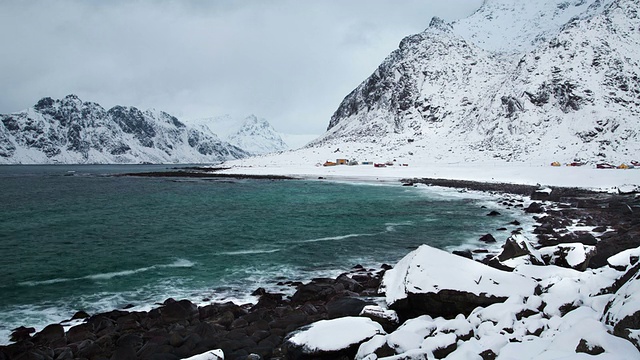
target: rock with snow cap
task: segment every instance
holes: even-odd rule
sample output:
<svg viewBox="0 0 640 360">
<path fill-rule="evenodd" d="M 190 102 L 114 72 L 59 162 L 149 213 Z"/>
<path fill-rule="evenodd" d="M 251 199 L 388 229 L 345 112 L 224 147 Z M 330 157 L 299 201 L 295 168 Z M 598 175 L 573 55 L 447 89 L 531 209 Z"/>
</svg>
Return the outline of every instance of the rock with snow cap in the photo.
<svg viewBox="0 0 640 360">
<path fill-rule="evenodd" d="M 221 349 L 217 349 L 215 350 L 211 350 L 204 353 L 192 356 L 187 358 L 183 358 L 182 360 L 224 360 L 224 354 L 222 350 Z"/>
<path fill-rule="evenodd" d="M 501 253 L 496 258 L 501 264 L 510 268 L 515 268 L 515 264 L 521 263 L 525 263 L 537 265 L 543 265 L 544 263 L 540 254 L 523 234 L 514 234 L 506 240 L 505 244 Z"/>
<path fill-rule="evenodd" d="M 548 264 L 571 268 L 582 271 L 586 270 L 589 264 L 589 260 L 595 253 L 595 247 L 593 246 L 584 245 L 581 243 L 569 243 L 555 246 L 545 247 L 538 250 L 546 264 Z"/>
<path fill-rule="evenodd" d="M 640 247 L 637 248 L 625 250 L 617 254 L 612 256 L 607 259 L 607 264 L 611 267 L 621 271 L 624 271 L 630 267 L 636 265 L 640 257 Z"/>
<path fill-rule="evenodd" d="M 549 200 L 550 196 L 552 192 L 552 189 L 548 187 L 540 187 L 534 191 L 531 195 L 531 199 L 534 200 Z"/>
<path fill-rule="evenodd" d="M 640 350 L 640 268 L 636 266 L 630 270 L 634 272 L 624 285 L 618 289 L 609 302 L 606 307 L 603 316 L 603 321 L 608 325 L 613 326 L 613 333 L 630 341 Z"/>
<path fill-rule="evenodd" d="M 285 346 L 287 350 L 287 358 L 292 359 L 333 358 L 338 358 L 342 356 L 354 357 L 360 344 L 372 338 L 377 335 L 386 334 L 381 325 L 368 318 L 362 317 L 346 317 L 330 320 L 322 320 L 302 328 L 288 335 L 286 341 Z"/>
<path fill-rule="evenodd" d="M 635 194 L 639 192 L 640 192 L 640 186 L 631 184 L 626 184 L 624 185 L 618 186 L 617 190 L 619 194 Z"/>
<path fill-rule="evenodd" d="M 485 265 L 426 245 L 422 245 L 399 261 L 393 269 L 386 272 L 380 289 L 386 293 L 386 301 L 390 308 L 396 310 L 402 320 L 424 314 L 435 316 L 454 317 L 459 314 L 468 314 L 478 306 L 485 306 L 503 301 L 515 294 L 526 296 L 533 294 L 536 285 L 534 281 L 519 275 L 495 269 Z"/>
<path fill-rule="evenodd" d="M 382 325 L 386 332 L 395 330 L 399 324 L 399 320 L 398 316 L 396 312 L 392 310 L 383 308 L 377 305 L 368 305 L 364 307 L 359 315 L 365 317 L 367 317 Z"/>
</svg>

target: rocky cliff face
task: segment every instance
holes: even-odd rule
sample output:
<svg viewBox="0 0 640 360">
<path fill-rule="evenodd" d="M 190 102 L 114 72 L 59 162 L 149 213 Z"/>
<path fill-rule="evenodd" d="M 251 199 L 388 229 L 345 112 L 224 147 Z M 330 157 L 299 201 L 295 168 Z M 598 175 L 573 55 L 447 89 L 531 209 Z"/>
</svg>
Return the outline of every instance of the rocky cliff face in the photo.
<svg viewBox="0 0 640 360">
<path fill-rule="evenodd" d="M 479 11 L 468 18 L 449 25 L 436 17 L 424 32 L 406 37 L 372 75 L 344 99 L 330 121 L 327 133 L 310 146 L 336 145 L 344 142 L 379 145 L 399 153 L 427 152 L 434 160 L 478 160 L 495 158 L 518 161 L 540 160 L 627 161 L 640 153 L 640 131 L 638 107 L 640 103 L 640 23 L 638 2 L 630 0 L 577 0 L 571 1 L 537 0 L 530 2 L 511 0 L 487 0 Z"/>
<path fill-rule="evenodd" d="M 0 116 L 0 163 L 136 163 L 147 162 L 156 163 L 215 162 L 248 156 L 246 152 L 219 139 L 213 134 L 188 127 L 176 118 L 164 112 L 149 110 L 143 112 L 134 107 L 115 106 L 107 111 L 96 103 L 84 102 L 74 95 L 70 95 L 60 100 L 43 98 L 34 107 L 22 112 Z"/>
</svg>

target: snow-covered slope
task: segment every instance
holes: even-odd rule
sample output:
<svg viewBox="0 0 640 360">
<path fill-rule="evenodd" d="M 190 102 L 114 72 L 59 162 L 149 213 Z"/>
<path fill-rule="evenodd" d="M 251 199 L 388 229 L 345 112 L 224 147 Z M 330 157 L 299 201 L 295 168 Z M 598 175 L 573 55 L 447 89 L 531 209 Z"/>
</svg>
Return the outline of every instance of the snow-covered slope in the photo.
<svg viewBox="0 0 640 360">
<path fill-rule="evenodd" d="M 228 141 L 233 144 L 253 154 L 265 154 L 284 150 L 289 148 L 280 136 L 266 119 L 258 118 L 254 115 L 249 115 L 244 121 L 240 129 L 233 134 L 229 136 Z"/>
<path fill-rule="evenodd" d="M 436 17 L 424 32 L 406 37 L 370 77 L 345 98 L 330 120 L 327 133 L 312 143 L 311 147 L 335 148 L 345 144 L 356 148 L 354 156 L 364 157 L 367 153 L 385 151 L 393 157 L 409 157 L 418 154 L 433 161 L 468 161 L 498 159 L 510 161 L 564 162 L 581 161 L 629 161 L 640 154 L 640 127 L 639 123 L 640 87 L 640 24 L 637 1 L 629 0 L 537 0 L 529 2 L 514 0 L 486 0 L 481 9 L 468 18 L 449 25 Z"/>
<path fill-rule="evenodd" d="M 601 10 L 610 0 L 531 0 L 525 1 L 503 0 L 485 0 L 482 7 L 469 17 L 457 21 L 452 24 L 456 33 L 469 41 L 482 48 L 490 51 L 501 52 L 508 54 L 519 53 L 532 50 L 553 38 L 567 22 L 575 18 L 588 17 Z"/>
<path fill-rule="evenodd" d="M 22 112 L 0 116 L 0 163 L 21 163 L 25 164 L 46 163 L 210 163 L 239 158 L 247 156 L 246 152 L 221 140 L 214 135 L 185 125 L 176 118 L 164 112 L 153 110 L 141 111 L 134 107 L 115 106 L 107 111 L 96 103 L 84 102 L 74 95 L 69 95 L 59 101 L 44 97 L 33 107 Z"/>
<path fill-rule="evenodd" d="M 224 115 L 219 117 L 189 120 L 188 122 L 208 129 L 219 136 L 226 141 L 254 155 L 258 155 L 282 151 L 291 148 L 283 139 L 284 135 L 276 131 L 266 119 L 256 117 L 255 115 L 250 115 L 244 118 L 240 118 L 229 115 Z"/>
</svg>

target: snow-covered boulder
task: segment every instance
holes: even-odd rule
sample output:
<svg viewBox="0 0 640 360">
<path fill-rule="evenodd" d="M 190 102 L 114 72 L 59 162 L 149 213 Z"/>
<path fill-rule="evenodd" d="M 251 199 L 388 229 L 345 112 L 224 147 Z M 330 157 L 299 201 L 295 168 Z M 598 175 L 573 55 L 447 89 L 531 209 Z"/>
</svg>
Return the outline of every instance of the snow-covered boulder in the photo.
<svg viewBox="0 0 640 360">
<path fill-rule="evenodd" d="M 540 187 L 531 194 L 531 199 L 534 200 L 547 200 L 549 199 L 552 192 L 552 189 L 548 187 Z"/>
<path fill-rule="evenodd" d="M 523 276 L 495 269 L 485 265 L 426 245 L 422 245 L 399 261 L 394 268 L 386 272 L 381 285 L 381 290 L 385 292 L 387 305 L 392 309 L 397 311 L 402 320 L 425 314 L 433 316 L 454 317 L 459 314 L 468 314 L 478 306 L 485 306 L 504 301 L 510 296 L 515 295 L 528 296 L 534 293 L 536 282 Z"/>
<path fill-rule="evenodd" d="M 354 357 L 358 348 L 361 344 L 377 335 L 386 334 L 381 325 L 368 318 L 362 317 L 344 317 L 331 320 L 322 320 L 304 327 L 288 335 L 286 341 L 287 356 L 291 359 L 301 359 L 318 357 L 333 358 L 338 358 L 342 356 Z"/>
<path fill-rule="evenodd" d="M 626 185 L 621 185 L 617 187 L 619 195 L 620 194 L 634 194 L 640 192 L 640 186 L 639 186 L 632 184 L 624 184 Z"/>
<path fill-rule="evenodd" d="M 546 321 L 543 335 L 536 337 L 527 337 L 526 341 L 510 342 L 500 349 L 497 359 L 593 359 L 640 359 L 640 352 L 629 342 L 610 334 L 605 326 L 598 320 L 598 313 L 589 307 L 583 306 L 567 314 L 561 318 L 555 317 Z"/>
<path fill-rule="evenodd" d="M 359 315 L 363 317 L 367 317 L 382 325 L 385 331 L 390 331 L 396 329 L 400 325 L 398 315 L 394 310 L 386 309 L 380 306 L 376 305 L 368 305 L 364 307 Z"/>
<path fill-rule="evenodd" d="M 584 245 L 581 243 L 569 243 L 555 246 L 545 247 L 538 250 L 546 264 L 554 265 L 571 268 L 582 271 L 588 268 L 590 258 L 595 254 L 595 247 L 593 246 Z"/>
<path fill-rule="evenodd" d="M 635 266 L 640 258 L 640 248 L 635 248 L 631 249 L 625 250 L 608 258 L 606 263 L 611 267 L 618 270 L 623 271 L 627 270 L 631 266 Z"/>
<path fill-rule="evenodd" d="M 622 337 L 630 341 L 640 350 L 640 271 L 637 265 L 629 270 L 633 273 L 629 279 L 614 295 L 607 305 L 603 316 L 603 320 L 608 325 L 612 326 L 615 335 Z"/>
<path fill-rule="evenodd" d="M 457 349 L 459 341 L 467 341 L 473 337 L 474 331 L 471 325 L 463 315 L 459 315 L 454 319 L 448 320 L 441 317 L 434 319 L 426 314 L 407 321 L 393 333 L 385 336 L 377 336 L 362 344 L 356 355 L 356 359 L 369 359 L 373 356 L 379 358 L 387 356 L 399 356 L 403 359 L 416 357 L 420 359 L 427 358 L 443 358 Z"/>
<path fill-rule="evenodd" d="M 541 255 L 524 235 L 520 234 L 514 234 L 506 240 L 501 253 L 497 256 L 495 260 L 499 261 L 501 265 L 505 266 L 512 269 L 521 264 L 527 264 L 542 265 L 544 264 Z"/>
<path fill-rule="evenodd" d="M 181 360 L 224 360 L 224 354 L 222 350 L 221 349 L 217 349 L 215 350 L 211 350 L 204 353 L 192 356 L 188 358 L 184 358 Z"/>
</svg>

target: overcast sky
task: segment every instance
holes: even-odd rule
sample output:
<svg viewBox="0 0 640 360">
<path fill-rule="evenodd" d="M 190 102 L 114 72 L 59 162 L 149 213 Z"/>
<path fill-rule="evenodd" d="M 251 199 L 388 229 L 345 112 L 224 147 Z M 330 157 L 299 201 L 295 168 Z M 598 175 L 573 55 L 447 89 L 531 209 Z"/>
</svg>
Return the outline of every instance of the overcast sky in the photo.
<svg viewBox="0 0 640 360">
<path fill-rule="evenodd" d="M 164 110 L 182 119 L 211 117 L 227 114 L 238 116 L 254 114 L 270 121 L 278 131 L 297 134 L 321 134 L 326 128 L 331 116 L 346 95 L 369 76 L 387 55 L 396 48 L 403 37 L 424 30 L 434 15 L 450 21 L 468 16 L 481 5 L 482 0 L 220 0 L 140 0 L 136 1 L 66 0 L 1 0 L 0 8 L 0 114 L 24 110 L 43 97 L 61 98 L 68 94 L 77 94 L 82 100 L 97 102 L 107 109 L 117 104 Z"/>
</svg>

